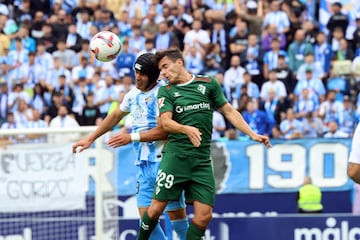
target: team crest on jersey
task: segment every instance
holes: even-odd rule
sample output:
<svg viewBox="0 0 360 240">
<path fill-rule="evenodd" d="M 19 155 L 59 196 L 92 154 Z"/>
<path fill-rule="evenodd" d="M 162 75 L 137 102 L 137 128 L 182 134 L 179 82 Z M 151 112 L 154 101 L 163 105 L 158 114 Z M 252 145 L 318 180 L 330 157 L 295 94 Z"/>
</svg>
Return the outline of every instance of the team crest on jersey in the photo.
<svg viewBox="0 0 360 240">
<path fill-rule="evenodd" d="M 205 94 L 206 88 L 204 85 L 200 84 L 199 84 L 197 89 L 203 94 Z"/>
<path fill-rule="evenodd" d="M 165 97 L 161 97 L 163 98 L 159 98 L 158 101 L 159 108 L 162 108 L 165 104 L 164 105 Z"/>
<path fill-rule="evenodd" d="M 181 96 L 179 92 L 174 92 L 174 97 L 176 98 Z"/>
</svg>

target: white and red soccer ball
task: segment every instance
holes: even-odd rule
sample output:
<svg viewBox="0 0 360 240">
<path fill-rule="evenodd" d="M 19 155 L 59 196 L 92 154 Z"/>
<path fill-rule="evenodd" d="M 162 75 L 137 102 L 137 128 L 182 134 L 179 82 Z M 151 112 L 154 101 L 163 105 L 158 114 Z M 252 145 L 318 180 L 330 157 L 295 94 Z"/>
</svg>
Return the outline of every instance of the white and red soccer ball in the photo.
<svg viewBox="0 0 360 240">
<path fill-rule="evenodd" d="M 97 60 L 104 62 L 108 62 L 113 60 L 118 56 L 122 49 L 122 44 L 118 36 L 115 34 L 109 31 L 102 31 L 94 35 L 90 42 L 90 50 L 94 55 Z"/>
</svg>

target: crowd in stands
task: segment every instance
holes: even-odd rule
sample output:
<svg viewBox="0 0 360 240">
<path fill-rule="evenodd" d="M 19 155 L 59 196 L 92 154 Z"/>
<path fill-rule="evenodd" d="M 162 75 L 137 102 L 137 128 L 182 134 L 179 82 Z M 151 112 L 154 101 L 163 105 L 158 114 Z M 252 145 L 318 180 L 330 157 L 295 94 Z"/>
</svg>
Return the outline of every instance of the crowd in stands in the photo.
<svg viewBox="0 0 360 240">
<path fill-rule="evenodd" d="M 357 27 L 351 40 L 346 38 L 346 31 L 349 24 L 348 16 L 342 13 L 342 3 L 333 2 L 330 11 L 332 15 L 324 29 L 319 28 L 316 1 L 292 0 L 275 1 L 263 0 L 179 0 L 1 0 L 0 5 L 0 124 L 2 129 L 21 128 L 71 127 L 99 124 L 113 108 L 117 107 L 123 97 L 135 85 L 133 64 L 138 54 L 176 47 L 183 51 L 186 69 L 194 74 L 212 75 L 216 77 L 230 103 L 242 113 L 244 118 L 256 132 L 278 139 L 351 137 L 360 115 L 360 13 L 355 18 Z M 89 43 L 93 35 L 104 30 L 109 30 L 119 35 L 124 48 L 115 61 L 107 63 L 97 61 L 89 51 Z M 242 139 L 242 134 L 235 131 L 219 112 L 214 113 L 213 140 Z M 10 137 L 9 142 L 42 142 L 47 140 L 42 136 Z"/>
</svg>

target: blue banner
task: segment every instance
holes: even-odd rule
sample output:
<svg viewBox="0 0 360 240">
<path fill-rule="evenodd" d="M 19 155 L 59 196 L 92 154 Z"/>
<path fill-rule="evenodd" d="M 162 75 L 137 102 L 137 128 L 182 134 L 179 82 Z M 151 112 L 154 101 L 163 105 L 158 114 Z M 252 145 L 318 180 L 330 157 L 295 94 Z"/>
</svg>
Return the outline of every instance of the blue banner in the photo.
<svg viewBox="0 0 360 240">
<path fill-rule="evenodd" d="M 330 215 L 320 214 L 318 215 L 290 215 L 267 217 L 223 217 L 213 219 L 205 233 L 205 240 L 212 240 L 217 239 L 224 240 L 257 239 L 282 240 L 320 240 L 325 239 L 342 240 L 355 240 L 360 238 L 360 216 L 344 215 Z M 35 220 L 9 223 L 5 229 L 4 225 L 0 227 L 0 239 L 48 240 L 81 240 L 90 239 L 94 236 L 93 227 L 94 222 L 74 219 L 44 222 Z M 138 220 L 122 220 L 114 221 L 113 225 L 104 231 L 103 240 L 135 240 L 137 235 L 138 225 Z"/>
<path fill-rule="evenodd" d="M 324 191 L 343 191 L 352 189 L 352 183 L 347 176 L 346 172 L 348 157 L 351 146 L 351 139 L 308 139 L 299 139 L 290 141 L 276 140 L 272 140 L 272 148 L 268 149 L 261 144 L 256 143 L 252 141 L 231 141 L 219 143 L 213 143 L 211 153 L 213 160 L 217 191 L 218 194 L 239 193 L 296 192 L 302 183 L 305 176 L 311 176 L 314 184 L 319 186 Z M 116 161 L 115 168 L 107 175 L 114 186 L 117 186 L 118 193 L 121 197 L 136 194 L 136 174 L 137 170 L 134 164 L 135 155 L 131 145 L 127 145 L 115 151 Z"/>
</svg>

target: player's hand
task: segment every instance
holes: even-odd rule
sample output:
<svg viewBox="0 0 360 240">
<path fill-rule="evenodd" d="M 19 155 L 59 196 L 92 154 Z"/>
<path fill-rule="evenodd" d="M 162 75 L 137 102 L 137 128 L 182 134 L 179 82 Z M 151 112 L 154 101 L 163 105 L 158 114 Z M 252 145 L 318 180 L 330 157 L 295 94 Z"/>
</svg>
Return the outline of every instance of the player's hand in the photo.
<svg viewBox="0 0 360 240">
<path fill-rule="evenodd" d="M 72 146 L 72 149 L 73 153 L 81 152 L 86 149 L 90 147 L 90 145 L 94 142 L 87 138 L 84 139 L 80 140 Z"/>
<path fill-rule="evenodd" d="M 197 128 L 189 126 L 186 126 L 186 135 L 188 136 L 192 143 L 195 147 L 199 147 L 201 144 L 202 139 L 201 137 L 202 133 Z"/>
<path fill-rule="evenodd" d="M 257 134 L 256 134 L 250 138 L 252 138 L 252 140 L 262 143 L 267 147 L 270 148 L 271 146 L 270 141 L 268 136 L 261 135 Z"/>
<path fill-rule="evenodd" d="M 109 146 L 114 148 L 126 145 L 130 143 L 131 142 L 131 138 L 130 134 L 125 133 L 121 133 L 113 136 L 109 139 L 108 144 Z"/>
</svg>

